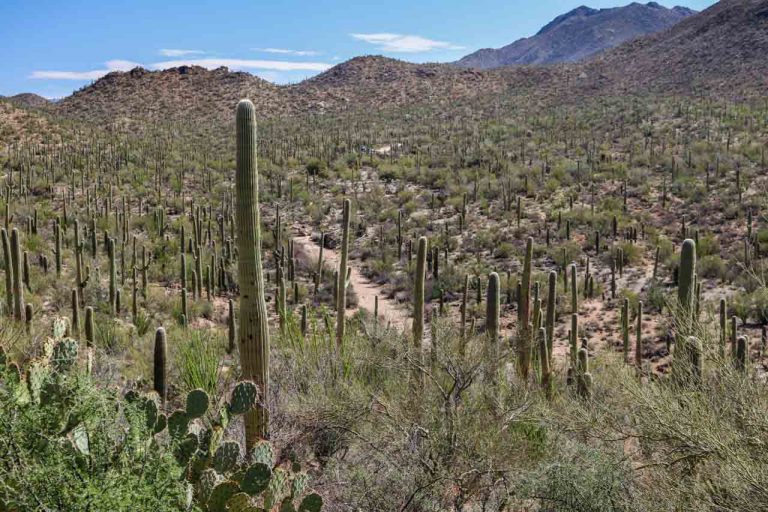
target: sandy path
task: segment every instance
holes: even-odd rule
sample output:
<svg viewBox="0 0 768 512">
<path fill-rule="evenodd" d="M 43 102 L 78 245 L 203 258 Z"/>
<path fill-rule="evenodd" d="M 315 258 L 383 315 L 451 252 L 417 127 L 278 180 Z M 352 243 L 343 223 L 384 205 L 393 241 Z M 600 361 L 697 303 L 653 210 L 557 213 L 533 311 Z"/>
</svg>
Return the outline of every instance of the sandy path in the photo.
<svg viewBox="0 0 768 512">
<path fill-rule="evenodd" d="M 375 297 L 379 296 L 378 313 L 383 325 L 390 325 L 396 329 L 403 330 L 410 325 L 409 317 L 406 311 L 398 307 L 396 303 L 385 296 L 383 287 L 371 282 L 361 274 L 358 264 L 355 260 L 349 260 L 350 272 L 350 284 L 353 288 L 358 298 L 358 308 L 363 309 L 373 314 L 375 308 Z M 316 265 L 319 255 L 319 247 L 305 230 L 299 230 L 301 234 L 293 238 L 294 246 L 297 255 L 312 265 Z M 334 250 L 324 248 L 323 253 L 324 266 L 335 269 L 339 266 L 340 255 Z M 347 316 L 355 313 L 356 309 L 348 309 Z"/>
</svg>

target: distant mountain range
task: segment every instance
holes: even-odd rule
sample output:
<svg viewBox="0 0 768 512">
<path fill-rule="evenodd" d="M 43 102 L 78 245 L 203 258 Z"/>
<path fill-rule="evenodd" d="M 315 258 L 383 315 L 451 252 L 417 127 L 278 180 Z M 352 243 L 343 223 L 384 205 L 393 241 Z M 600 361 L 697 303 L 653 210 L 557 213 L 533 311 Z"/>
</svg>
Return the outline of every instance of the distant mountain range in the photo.
<svg viewBox="0 0 768 512">
<path fill-rule="evenodd" d="M 582 6 L 558 17 L 544 27 L 534 36 L 521 39 L 499 49 L 482 49 L 466 56 L 454 63 L 459 66 L 483 69 L 514 65 L 547 64 L 577 62 L 632 39 L 667 29 L 697 12 L 684 7 L 666 8 L 654 2 L 645 4 L 633 3 L 623 7 L 598 9 Z"/>
<path fill-rule="evenodd" d="M 221 123 L 231 123 L 235 105 L 240 98 L 251 98 L 262 118 L 368 110 L 411 108 L 423 105 L 448 109 L 463 105 L 474 110 L 483 104 L 492 105 L 496 98 L 518 97 L 530 101 L 560 104 L 600 95 L 646 94 L 683 95 L 690 94 L 726 97 L 767 95 L 768 88 L 768 0 L 723 0 L 702 12 L 688 16 L 668 30 L 637 38 L 576 63 L 514 66 L 485 69 L 465 68 L 449 64 L 417 64 L 376 56 L 357 57 L 338 65 L 315 77 L 293 85 L 279 86 L 244 72 L 232 72 L 224 68 L 209 70 L 198 67 L 183 67 L 160 71 L 137 68 L 127 72 L 113 72 L 57 103 L 48 103 L 46 110 L 58 115 L 103 123 L 126 121 L 148 122 L 191 121 L 213 130 L 220 129 Z M 550 33 L 568 22 L 565 15 L 543 29 L 543 33 Z"/>
</svg>

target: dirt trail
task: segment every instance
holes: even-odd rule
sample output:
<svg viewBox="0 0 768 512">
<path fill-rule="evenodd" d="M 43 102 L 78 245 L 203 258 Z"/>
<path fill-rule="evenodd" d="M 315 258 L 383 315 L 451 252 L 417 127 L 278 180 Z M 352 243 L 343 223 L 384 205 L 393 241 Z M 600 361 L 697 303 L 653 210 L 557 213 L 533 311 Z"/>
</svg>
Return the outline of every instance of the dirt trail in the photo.
<svg viewBox="0 0 768 512">
<path fill-rule="evenodd" d="M 375 309 L 375 296 L 379 297 L 378 311 L 380 319 L 384 326 L 388 324 L 399 330 L 403 330 L 411 324 L 407 312 L 397 306 L 395 302 L 385 296 L 383 287 L 371 282 L 361 274 L 358 263 L 351 259 L 349 263 L 350 271 L 350 284 L 353 288 L 358 298 L 358 308 L 373 313 Z M 312 265 L 316 265 L 319 254 L 319 247 L 312 239 L 305 229 L 297 229 L 298 235 L 293 238 L 294 247 L 298 257 L 302 257 Z M 326 248 L 323 251 L 324 267 L 338 268 L 340 257 L 339 253 L 334 250 Z M 354 314 L 355 309 L 348 309 L 347 314 Z"/>
</svg>

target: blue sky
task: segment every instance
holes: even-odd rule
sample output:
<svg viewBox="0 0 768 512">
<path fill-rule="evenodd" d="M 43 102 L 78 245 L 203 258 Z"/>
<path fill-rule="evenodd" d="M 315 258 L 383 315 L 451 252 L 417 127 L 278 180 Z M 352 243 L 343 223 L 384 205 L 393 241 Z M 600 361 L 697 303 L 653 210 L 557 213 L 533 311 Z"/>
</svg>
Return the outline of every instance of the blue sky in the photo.
<svg viewBox="0 0 768 512">
<path fill-rule="evenodd" d="M 416 62 L 454 60 L 479 48 L 503 46 L 519 38 L 532 35 L 553 18 L 582 4 L 597 8 L 625 5 L 627 0 L 391 0 L 383 1 L 315 0 L 84 0 L 0 0 L 0 96 L 32 91 L 47 97 L 62 97 L 112 70 L 126 70 L 138 65 L 154 70 L 193 62 L 210 68 L 222 65 L 250 72 L 277 83 L 296 82 L 319 72 L 356 55 L 379 54 Z M 710 0 L 659 1 L 665 6 L 683 5 L 700 11 L 715 2 Z"/>
</svg>

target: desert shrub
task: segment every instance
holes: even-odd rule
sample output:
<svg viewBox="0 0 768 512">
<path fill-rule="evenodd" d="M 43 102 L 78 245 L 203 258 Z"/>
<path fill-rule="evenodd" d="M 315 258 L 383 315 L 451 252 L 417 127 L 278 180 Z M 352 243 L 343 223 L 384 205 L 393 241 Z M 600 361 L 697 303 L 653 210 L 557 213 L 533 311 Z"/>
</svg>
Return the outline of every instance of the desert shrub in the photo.
<svg viewBox="0 0 768 512">
<path fill-rule="evenodd" d="M 708 278 L 721 278 L 725 275 L 726 267 L 721 257 L 717 255 L 711 255 L 700 258 L 697 269 L 700 276 Z"/>
</svg>

